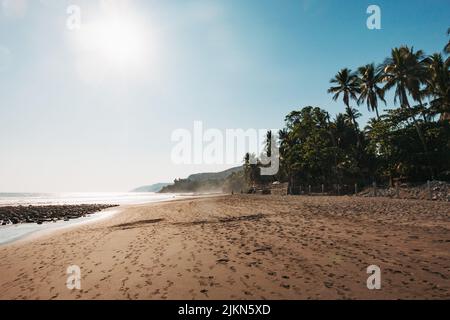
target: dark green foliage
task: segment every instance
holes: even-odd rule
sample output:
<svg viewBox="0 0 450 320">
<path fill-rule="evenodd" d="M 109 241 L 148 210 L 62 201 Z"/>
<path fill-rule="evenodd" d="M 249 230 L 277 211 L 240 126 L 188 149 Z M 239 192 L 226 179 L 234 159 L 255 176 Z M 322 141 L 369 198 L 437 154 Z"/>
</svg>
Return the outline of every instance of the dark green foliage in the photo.
<svg viewBox="0 0 450 320">
<path fill-rule="evenodd" d="M 164 193 L 199 193 L 214 192 L 218 192 L 222 191 L 222 186 L 225 179 L 219 179 L 200 181 L 195 181 L 187 179 L 176 179 L 173 184 L 165 187 L 159 192 Z"/>
<path fill-rule="evenodd" d="M 197 193 L 224 192 L 230 192 L 239 193 L 242 191 L 247 191 L 248 187 L 245 177 L 244 171 L 242 167 L 236 167 L 217 173 L 202 173 L 190 175 L 187 179 L 176 179 L 174 183 L 163 188 L 160 192 L 163 193 Z"/>
<path fill-rule="evenodd" d="M 437 53 L 427 57 L 422 51 L 405 46 L 392 49 L 391 55 L 378 67 L 371 63 L 359 68 L 356 74 L 346 67 L 338 72 L 332 80 L 328 92 L 333 94 L 333 100 L 342 100 L 345 113 L 336 115 L 335 119 L 331 120 L 327 112 L 319 108 L 310 106 L 292 112 L 285 118 L 285 128 L 279 131 L 280 163 L 281 167 L 275 179 L 288 182 L 288 193 L 297 194 L 310 185 L 315 186 L 323 184 L 329 190 L 338 185 L 343 190 L 356 183 L 360 185 L 369 184 L 373 181 L 392 184 L 394 180 L 407 181 L 424 181 L 437 178 L 443 180 L 450 180 L 450 62 Z M 266 177 L 261 177 L 258 170 L 261 165 L 257 160 L 250 163 L 251 155 L 246 155 L 245 176 L 248 184 L 259 184 L 270 182 Z M 353 100 L 358 105 L 365 104 L 370 111 L 376 112 L 377 117 L 370 120 L 365 129 L 361 130 L 357 121 L 361 113 L 351 105 Z M 386 104 L 385 93 L 391 89 L 394 94 L 394 104 L 399 103 L 398 107 L 389 108 L 383 115 L 379 114 L 379 100 Z M 271 147 L 266 142 L 266 151 Z M 445 52 L 449 54 L 448 45 Z"/>
<path fill-rule="evenodd" d="M 296 194 L 308 190 L 310 185 L 316 187 L 322 185 L 328 190 L 336 190 L 340 193 L 353 191 L 355 182 L 361 187 L 375 182 L 392 184 L 395 180 L 417 182 L 432 179 L 450 180 L 450 61 L 437 53 L 426 57 L 423 51 L 404 46 L 392 49 L 389 57 L 380 65 L 368 64 L 357 69 L 356 73 L 347 68 L 342 69 L 331 79 L 328 91 L 336 101 L 342 100 L 344 113 L 337 114 L 333 120 L 324 109 L 309 106 L 290 112 L 285 119 L 285 128 L 279 131 L 277 142 L 272 131 L 267 132 L 264 154 L 258 156 L 247 153 L 244 158 L 244 170 L 220 180 L 200 182 L 185 180 L 175 181 L 175 185 L 164 188 L 166 192 L 199 192 L 203 190 L 222 189 L 228 192 L 238 192 L 256 188 L 262 189 L 275 181 L 288 182 L 288 194 Z M 268 165 L 266 159 L 272 155 L 272 144 L 278 144 L 280 167 L 276 176 L 261 176 L 261 168 Z M 376 113 L 376 118 L 371 119 L 363 131 L 357 121 L 361 114 L 355 106 L 366 105 L 369 110 Z M 380 101 L 386 104 L 386 91 L 394 92 L 394 106 L 380 114 Z M 448 43 L 443 54 L 450 53 Z"/>
</svg>

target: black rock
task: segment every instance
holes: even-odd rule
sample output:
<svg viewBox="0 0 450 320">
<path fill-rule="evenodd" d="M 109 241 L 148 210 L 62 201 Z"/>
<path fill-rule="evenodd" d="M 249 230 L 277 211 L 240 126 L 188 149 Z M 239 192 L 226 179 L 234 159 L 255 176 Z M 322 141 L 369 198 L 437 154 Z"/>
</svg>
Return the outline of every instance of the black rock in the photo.
<svg viewBox="0 0 450 320">
<path fill-rule="evenodd" d="M 6 225 L 12 222 L 14 224 L 26 222 L 29 223 L 35 222 L 41 224 L 44 222 L 50 222 L 64 219 L 66 221 L 88 215 L 111 207 L 115 207 L 116 205 L 85 205 L 64 205 L 42 206 L 16 206 L 0 207 L 0 219 L 1 225 Z"/>
</svg>

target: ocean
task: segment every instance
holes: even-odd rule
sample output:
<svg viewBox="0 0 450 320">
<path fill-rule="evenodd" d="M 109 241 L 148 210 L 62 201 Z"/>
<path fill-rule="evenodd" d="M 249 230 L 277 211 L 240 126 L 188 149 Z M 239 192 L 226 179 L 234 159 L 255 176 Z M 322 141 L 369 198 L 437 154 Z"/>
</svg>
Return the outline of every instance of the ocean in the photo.
<svg viewBox="0 0 450 320">
<path fill-rule="evenodd" d="M 172 200 L 181 197 L 173 194 L 143 193 L 104 193 L 98 192 L 96 193 L 0 193 L 0 206 L 59 205 L 98 204 L 115 204 L 119 205 L 140 204 Z M 0 226 L 0 245 L 12 242 L 39 232 L 43 232 L 70 227 L 76 225 L 89 223 L 110 217 L 120 211 L 120 208 L 114 207 L 100 212 L 68 221 L 61 221 L 45 223 L 39 225 L 35 223 L 25 223 L 13 225 Z"/>
<path fill-rule="evenodd" d="M 136 204 L 154 202 L 166 200 L 173 198 L 176 195 L 170 194 L 146 193 L 135 193 L 131 192 L 125 193 L 109 193 L 95 192 L 93 193 L 0 193 L 0 206 L 35 205 L 64 205 L 87 204 Z"/>
</svg>

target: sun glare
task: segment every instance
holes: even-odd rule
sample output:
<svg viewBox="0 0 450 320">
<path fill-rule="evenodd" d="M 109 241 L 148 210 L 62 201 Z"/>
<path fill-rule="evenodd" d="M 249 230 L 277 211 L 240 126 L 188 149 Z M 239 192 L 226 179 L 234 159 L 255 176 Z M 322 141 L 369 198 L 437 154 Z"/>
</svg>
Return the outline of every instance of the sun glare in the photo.
<svg viewBox="0 0 450 320">
<path fill-rule="evenodd" d="M 120 68 L 129 67 L 136 67 L 143 63 L 145 48 L 144 44 L 146 40 L 138 25 L 130 21 L 118 18 L 109 18 L 91 25 L 88 36 L 88 41 L 92 51 L 98 54 L 100 58 L 104 59 L 106 63 L 111 66 L 115 66 Z"/>
<path fill-rule="evenodd" d="M 117 14 L 105 14 L 82 25 L 81 29 L 75 33 L 75 49 L 78 53 L 78 69 L 85 73 L 83 76 L 99 78 L 103 78 L 115 71 L 120 71 L 122 74 L 135 72 L 143 69 L 151 58 L 152 52 L 150 45 L 152 41 L 149 32 L 148 27 L 133 15 Z"/>
</svg>

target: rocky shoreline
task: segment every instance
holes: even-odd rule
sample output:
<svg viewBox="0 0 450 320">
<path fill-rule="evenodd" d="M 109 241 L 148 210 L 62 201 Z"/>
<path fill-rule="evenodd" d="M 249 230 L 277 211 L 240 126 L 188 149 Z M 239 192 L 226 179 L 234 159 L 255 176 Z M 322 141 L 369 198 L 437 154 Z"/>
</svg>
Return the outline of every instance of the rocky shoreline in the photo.
<svg viewBox="0 0 450 320">
<path fill-rule="evenodd" d="M 83 204 L 79 205 L 65 205 L 31 206 L 10 206 L 0 207 L 0 225 L 4 225 L 24 223 L 34 223 L 41 224 L 47 222 L 55 222 L 59 220 L 68 221 L 72 219 L 76 219 L 82 217 L 98 212 L 105 209 L 118 206 L 119 205 L 88 204 Z"/>
</svg>

